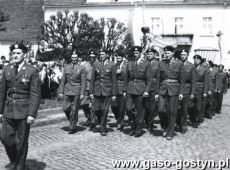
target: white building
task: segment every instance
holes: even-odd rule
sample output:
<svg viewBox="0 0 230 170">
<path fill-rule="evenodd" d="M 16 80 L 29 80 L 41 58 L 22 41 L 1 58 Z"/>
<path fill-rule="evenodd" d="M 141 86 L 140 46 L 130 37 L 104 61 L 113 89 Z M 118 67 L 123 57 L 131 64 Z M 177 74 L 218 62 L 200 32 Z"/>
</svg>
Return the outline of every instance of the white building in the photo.
<svg viewBox="0 0 230 170">
<path fill-rule="evenodd" d="M 161 35 L 164 39 L 171 40 L 176 40 L 179 46 L 189 48 L 191 52 L 190 56 L 194 55 L 194 49 L 208 59 L 215 59 L 216 63 L 220 64 L 220 47 L 222 54 L 222 62 L 230 69 L 230 45 L 230 24 L 229 20 L 230 16 L 230 0 L 141 0 L 137 1 L 131 0 L 82 0 L 78 1 L 70 0 L 45 0 L 44 7 L 44 14 L 45 20 L 49 20 L 49 17 L 54 14 L 59 10 L 69 9 L 70 11 L 77 10 L 82 13 L 87 13 L 96 19 L 101 17 L 110 18 L 115 18 L 127 24 L 130 22 L 130 13 L 136 8 L 136 9 L 140 8 L 138 15 L 133 18 L 133 22 L 138 23 L 138 26 L 149 26 L 151 32 L 155 35 Z M 222 33 L 220 37 L 216 36 L 218 32 Z"/>
</svg>

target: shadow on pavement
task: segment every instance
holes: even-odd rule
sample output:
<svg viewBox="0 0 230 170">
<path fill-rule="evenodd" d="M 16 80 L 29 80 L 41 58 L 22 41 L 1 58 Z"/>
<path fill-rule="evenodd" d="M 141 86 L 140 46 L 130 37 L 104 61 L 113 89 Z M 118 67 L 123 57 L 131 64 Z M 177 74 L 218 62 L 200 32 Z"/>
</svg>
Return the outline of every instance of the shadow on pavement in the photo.
<svg viewBox="0 0 230 170">
<path fill-rule="evenodd" d="M 86 129 L 86 128 L 81 126 L 77 126 L 76 129 L 78 131 L 82 131 Z M 65 126 L 60 129 L 64 131 L 69 131 L 69 126 Z"/>
<path fill-rule="evenodd" d="M 46 165 L 44 162 L 40 162 L 36 160 L 31 159 L 27 159 L 29 160 L 26 160 L 26 166 L 28 170 L 41 170 L 45 169 Z"/>
</svg>

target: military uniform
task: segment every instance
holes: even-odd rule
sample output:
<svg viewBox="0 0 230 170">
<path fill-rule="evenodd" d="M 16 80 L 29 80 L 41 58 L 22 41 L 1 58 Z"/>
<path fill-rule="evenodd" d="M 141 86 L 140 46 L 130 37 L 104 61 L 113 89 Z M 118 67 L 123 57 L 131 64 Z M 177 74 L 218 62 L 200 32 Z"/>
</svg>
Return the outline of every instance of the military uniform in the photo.
<svg viewBox="0 0 230 170">
<path fill-rule="evenodd" d="M 134 135 L 137 137 L 141 135 L 144 124 L 145 114 L 145 109 L 146 105 L 145 101 L 143 97 L 144 92 L 145 92 L 149 93 L 151 86 L 151 70 L 149 62 L 144 59 L 140 58 L 139 63 L 134 61 L 129 61 L 127 65 L 125 77 L 125 81 L 124 92 L 127 92 L 126 101 L 126 112 L 131 122 L 131 134 L 129 135 Z M 136 108 L 136 113 L 135 111 Z"/>
<path fill-rule="evenodd" d="M 78 112 L 80 104 L 80 95 L 84 95 L 85 94 L 86 84 L 86 72 L 84 67 L 77 63 L 76 64 L 70 63 L 72 64 L 68 64 L 64 67 L 62 79 L 59 88 L 59 95 L 60 93 L 64 94 L 64 96 L 62 108 L 66 115 L 68 120 L 70 121 L 70 127 L 69 125 L 70 130 L 76 130 L 76 128 L 78 120 Z"/>
<path fill-rule="evenodd" d="M 94 96 L 92 105 L 93 109 L 93 114 L 96 114 L 98 120 L 101 126 L 101 133 L 106 133 L 106 129 L 107 119 L 109 109 L 111 102 L 112 96 L 116 96 L 117 92 L 116 81 L 116 68 L 115 64 L 107 59 L 103 63 L 99 61 L 95 61 L 92 70 L 90 85 L 90 94 L 93 94 Z M 90 126 L 96 126 L 94 125 L 96 124 L 92 125 Z"/>
<path fill-rule="evenodd" d="M 156 117 L 157 113 L 157 102 L 154 96 L 158 94 L 159 84 L 159 61 L 153 60 L 151 62 L 150 60 L 151 76 L 151 85 L 148 99 L 146 101 L 146 112 L 145 119 L 147 127 L 150 131 L 151 131 L 153 127 L 154 119 Z"/>
<path fill-rule="evenodd" d="M 209 75 L 209 91 L 212 93 L 208 95 L 208 99 L 207 110 L 206 108 L 207 112 L 207 118 L 212 118 L 212 115 L 213 117 L 215 111 L 214 110 L 215 106 L 216 108 L 215 95 L 214 91 L 215 89 L 215 84 L 217 72 L 217 70 L 210 70 Z"/>
<path fill-rule="evenodd" d="M 223 72 L 218 71 L 216 75 L 215 88 L 215 93 L 217 102 L 215 110 L 216 113 L 220 114 L 221 112 L 222 103 L 223 99 L 223 94 L 226 92 L 227 88 L 227 75 L 226 73 L 222 71 Z"/>
<path fill-rule="evenodd" d="M 204 108 L 204 94 L 208 94 L 209 82 L 209 75 L 207 69 L 202 65 L 198 65 L 195 70 L 194 79 L 194 84 L 192 88 L 192 93 L 190 94 L 194 95 L 193 103 L 194 107 L 194 108 L 190 115 L 190 119 L 192 123 L 193 127 L 197 127 L 200 122 L 202 121 Z"/>
<path fill-rule="evenodd" d="M 117 125 L 120 126 L 122 126 L 125 114 L 125 104 L 126 100 L 123 94 L 124 84 L 124 78 L 126 70 L 127 65 L 127 61 L 123 60 L 120 64 L 117 64 L 117 70 L 121 69 L 121 72 L 117 73 L 116 71 L 117 79 L 117 83 L 116 81 L 117 86 L 117 90 L 116 101 L 112 101 L 111 106 L 112 111 L 114 114 L 117 121 Z M 122 127 L 117 127 L 120 128 Z"/>
<path fill-rule="evenodd" d="M 177 120 L 177 125 L 182 132 L 185 132 L 187 129 L 187 118 L 189 109 L 191 105 L 191 103 L 190 96 L 192 91 L 192 87 L 194 83 L 194 79 L 195 67 L 191 62 L 187 61 L 185 61 L 184 64 L 184 79 L 185 83 L 183 96 L 183 100 L 181 102 L 181 107 L 178 111 Z"/>
<path fill-rule="evenodd" d="M 28 116 L 36 118 L 40 102 L 41 96 L 41 90 L 39 77 L 38 70 L 32 66 L 25 63 L 23 64 L 19 72 L 17 74 L 17 68 L 15 68 L 13 64 L 11 64 L 5 67 L 0 88 L 0 114 L 3 114 L 2 138 L 2 142 L 5 147 L 6 151 L 11 163 L 15 163 L 15 169 L 20 170 L 24 170 L 27 155 L 28 147 L 28 141 L 30 126 L 27 121 Z"/>
<path fill-rule="evenodd" d="M 160 78 L 159 97 L 159 114 L 161 126 L 168 137 L 173 137 L 177 115 L 178 105 L 178 98 L 179 94 L 183 94 L 184 90 L 184 69 L 183 62 L 179 60 L 173 59 L 169 60 L 160 61 L 159 64 Z"/>
</svg>

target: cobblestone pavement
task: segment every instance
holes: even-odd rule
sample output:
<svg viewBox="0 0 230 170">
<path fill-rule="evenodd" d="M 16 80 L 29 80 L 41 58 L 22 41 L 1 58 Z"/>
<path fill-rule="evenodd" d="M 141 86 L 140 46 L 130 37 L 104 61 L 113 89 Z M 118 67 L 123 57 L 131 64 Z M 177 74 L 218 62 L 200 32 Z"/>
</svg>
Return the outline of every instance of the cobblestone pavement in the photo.
<svg viewBox="0 0 230 170">
<path fill-rule="evenodd" d="M 225 97 L 223 105 L 222 114 L 216 116 L 211 120 L 206 119 L 204 123 L 197 129 L 189 128 L 187 133 L 183 135 L 178 132 L 172 141 L 168 141 L 164 138 L 158 124 L 153 134 L 145 133 L 142 137 L 138 138 L 131 137 L 127 135 L 129 132 L 129 127 L 126 127 L 122 132 L 115 130 L 114 123 L 115 122 L 112 114 L 109 115 L 108 130 L 110 131 L 106 137 L 101 137 L 99 133 L 93 133 L 87 130 L 89 129 L 82 125 L 85 120 L 83 113 L 80 111 L 78 133 L 69 136 L 65 130 L 68 125 L 64 115 L 59 108 L 39 112 L 39 115 L 36 123 L 31 130 L 29 145 L 30 143 L 27 164 L 28 169 L 33 170 L 110 170 L 114 169 L 112 164 L 112 160 L 182 160 L 192 159 L 209 160 L 225 160 L 230 157 L 230 115 L 229 111 L 230 107 L 230 92 Z M 0 143 L 0 170 L 4 169 L 4 167 L 8 162 L 3 146 Z M 159 170 L 176 169 L 175 166 L 171 168 L 163 168 Z"/>
</svg>

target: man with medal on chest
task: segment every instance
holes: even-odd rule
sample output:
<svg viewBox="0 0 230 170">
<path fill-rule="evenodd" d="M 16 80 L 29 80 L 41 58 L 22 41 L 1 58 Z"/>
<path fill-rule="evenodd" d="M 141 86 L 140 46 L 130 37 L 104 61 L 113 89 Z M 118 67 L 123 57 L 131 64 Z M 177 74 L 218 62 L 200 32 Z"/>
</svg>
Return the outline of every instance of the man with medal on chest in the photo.
<svg viewBox="0 0 230 170">
<path fill-rule="evenodd" d="M 12 64 L 5 67 L 2 78 L 2 82 L 0 86 L 0 120 L 3 121 L 2 130 L 2 134 L 1 139 L 4 146 L 9 159 L 10 163 L 5 166 L 8 169 L 21 170 L 25 170 L 25 163 L 27 155 L 28 147 L 28 140 L 29 136 L 30 126 L 35 120 L 40 103 L 41 95 L 41 90 L 39 77 L 38 70 L 32 66 L 28 65 L 24 60 L 26 56 L 27 51 L 27 47 L 21 43 L 17 43 L 9 47 L 12 55 Z"/>
</svg>

